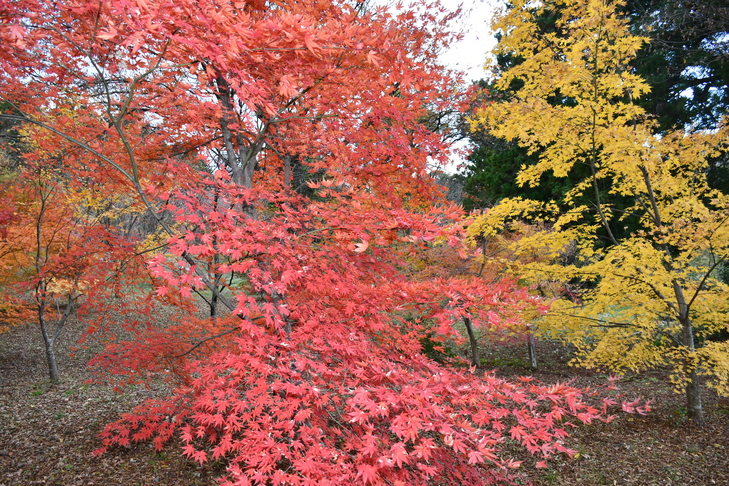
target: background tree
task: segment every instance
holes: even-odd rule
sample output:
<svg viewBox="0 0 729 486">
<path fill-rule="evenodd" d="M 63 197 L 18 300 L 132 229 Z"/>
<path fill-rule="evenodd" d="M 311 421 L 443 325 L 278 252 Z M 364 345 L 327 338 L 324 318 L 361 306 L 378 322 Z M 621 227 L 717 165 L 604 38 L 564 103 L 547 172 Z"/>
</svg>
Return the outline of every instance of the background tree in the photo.
<svg viewBox="0 0 729 486">
<path fill-rule="evenodd" d="M 723 2 L 715 0 L 679 2 L 674 0 L 636 0 L 627 2 L 620 10 L 629 18 L 631 31 L 649 38 L 650 42 L 643 46 L 631 64 L 653 89 L 636 102 L 650 114 L 656 117 L 658 130 L 668 130 L 679 128 L 707 129 L 716 128 L 729 107 L 729 61 L 726 36 L 729 32 L 729 7 Z"/>
<path fill-rule="evenodd" d="M 633 100 L 658 122 L 652 128 L 658 132 L 676 129 L 698 130 L 716 128 L 727 110 L 727 97 L 729 82 L 729 58 L 726 54 L 726 37 L 729 32 L 729 11 L 723 1 L 678 2 L 671 0 L 637 0 L 627 2 L 619 8 L 621 13 L 628 19 L 631 32 L 649 39 L 629 62 L 633 69 L 651 86 L 651 91 Z M 499 139 L 490 134 L 489 127 L 478 127 L 468 134 L 474 149 L 465 167 L 466 193 L 470 195 L 464 205 L 467 210 L 479 207 L 487 207 L 503 197 L 527 196 L 526 189 L 515 184 L 515 177 L 522 165 L 533 165 L 537 157 L 529 156 L 525 148 Z M 548 174 L 543 174 L 539 187 L 528 189 L 530 199 L 559 201 L 569 189 L 572 179 L 554 179 Z M 707 170 L 710 185 L 726 193 L 729 188 L 727 170 L 726 153 L 720 152 L 710 160 Z M 479 85 L 487 90 L 480 102 L 499 102 L 509 98 L 511 92 L 523 86 L 519 80 L 514 80 L 511 85 L 496 89 L 486 81 L 481 81 Z M 542 32 L 558 33 L 560 28 L 556 22 L 561 6 L 549 4 L 548 8 L 534 17 Z M 503 71 L 523 62 L 523 58 L 511 51 L 495 54 L 495 65 Z M 556 95 L 552 102 L 565 102 Z"/>
<path fill-rule="evenodd" d="M 116 220 L 128 210 L 109 197 L 100 196 L 109 188 L 69 177 L 67 170 L 74 155 L 51 149 L 53 145 L 42 132 L 32 127 L 25 127 L 21 131 L 25 154 L 19 155 L 13 169 L 8 169 L 0 197 L 8 207 L 3 211 L 11 215 L 4 224 L 4 237 L 0 245 L 0 290 L 3 300 L 13 308 L 16 321 L 22 318 L 36 321 L 43 339 L 51 382 L 59 382 L 60 376 L 55 349 L 69 319 L 76 311 L 84 312 L 88 305 L 108 297 L 124 280 L 119 273 L 119 267 L 124 266 L 126 271 L 137 270 L 132 243 Z"/>
<path fill-rule="evenodd" d="M 516 183 L 516 178 L 522 167 L 536 163 L 538 157 L 516 143 L 506 141 L 493 135 L 488 127 L 482 126 L 477 127 L 465 122 L 461 128 L 464 135 L 470 142 L 473 147 L 458 175 L 464 179 L 464 192 L 463 207 L 467 211 L 492 207 L 504 198 L 523 196 L 528 192 L 530 198 L 546 201 L 552 200 L 559 201 L 572 186 L 570 179 L 553 177 L 549 174 L 543 174 L 539 184 L 531 186 L 527 189 Z M 471 95 L 472 101 L 468 110 L 464 110 L 464 119 L 474 116 L 479 109 L 487 104 L 503 102 L 510 98 L 510 94 L 520 83 L 516 80 L 512 86 L 499 89 L 492 83 L 482 80 L 475 84 L 477 90 Z M 503 68 L 520 62 L 519 58 L 508 55 L 497 56 L 497 64 Z"/>
<path fill-rule="evenodd" d="M 473 236 L 487 236 L 500 230 L 504 215 L 518 218 L 553 211 L 552 229 L 518 241 L 518 252 L 539 250 L 553 261 L 519 266 L 519 271 L 534 278 L 546 276 L 564 281 L 579 279 L 587 285 L 580 302 L 560 301 L 543 324 L 548 331 L 579 346 L 578 363 L 588 366 L 639 370 L 666 363 L 673 369 L 672 381 L 686 393 L 688 416 L 699 422 L 703 420 L 699 376 L 703 374 L 720 393 L 727 393 L 727 344 L 704 341 L 707 336 L 725 328 L 727 307 L 725 287 L 714 273 L 729 254 L 727 234 L 727 196 L 709 187 L 706 176 L 709 159 L 725 148 L 726 127 L 714 132 L 693 134 L 678 130 L 657 137 L 654 123 L 646 119 L 644 109 L 632 102 L 650 89 L 629 67 L 645 39 L 630 34 L 626 20 L 614 11 L 622 3 L 603 0 L 584 2 L 560 0 L 535 7 L 527 2 L 516 2 L 497 17 L 493 26 L 504 34 L 496 50 L 521 56 L 525 61 L 500 73 L 496 86 L 507 87 L 517 80 L 524 84 L 508 102 L 492 104 L 482 110 L 473 123 L 491 127 L 494 134 L 515 141 L 540 157 L 537 164 L 523 168 L 516 181 L 521 184 L 534 183 L 548 170 L 557 177 L 567 177 L 575 171 L 589 173 L 565 196 L 568 211 L 537 201 L 507 200 L 477 220 L 469 230 Z M 537 20 L 545 9 L 559 13 L 556 23 L 560 33 L 542 31 Z M 576 245 L 576 260 L 566 265 L 558 258 L 568 245 Z M 570 102 L 556 105 L 551 102 L 557 94 Z M 614 200 L 631 200 L 626 210 Z"/>
</svg>

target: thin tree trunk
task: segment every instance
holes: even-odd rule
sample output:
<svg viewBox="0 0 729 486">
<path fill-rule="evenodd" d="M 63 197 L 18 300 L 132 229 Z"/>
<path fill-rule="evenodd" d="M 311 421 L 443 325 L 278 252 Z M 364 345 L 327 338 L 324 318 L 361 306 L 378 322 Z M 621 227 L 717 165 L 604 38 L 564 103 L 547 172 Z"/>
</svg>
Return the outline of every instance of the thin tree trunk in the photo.
<svg viewBox="0 0 729 486">
<path fill-rule="evenodd" d="M 253 179 L 255 170 L 257 163 L 257 156 L 258 152 L 255 147 L 249 147 L 245 149 L 240 149 L 241 154 L 240 156 L 242 168 L 243 179 L 242 183 L 245 188 L 253 188 Z"/>
<path fill-rule="evenodd" d="M 480 360 L 478 346 L 475 335 L 471 319 L 468 317 L 464 317 L 463 319 L 466 329 L 468 333 L 471 350 L 471 361 L 472 365 L 477 367 L 480 366 Z"/>
<path fill-rule="evenodd" d="M 688 357 L 684 366 L 686 383 L 685 387 L 687 416 L 694 422 L 699 425 L 704 424 L 704 418 L 699 377 L 694 363 Z M 681 319 L 683 344 L 688 350 L 690 354 L 695 353 L 695 342 L 692 324 L 688 315 L 683 315 Z"/>
<path fill-rule="evenodd" d="M 210 316 L 214 321 L 218 315 L 218 308 L 219 298 L 222 294 L 224 287 L 221 282 L 224 275 L 217 270 L 219 270 L 220 256 L 217 251 L 213 254 L 212 263 L 209 269 L 213 276 L 211 292 L 211 298 L 209 302 L 210 312 Z M 221 200 L 219 190 L 216 190 L 213 200 L 214 206 L 214 211 L 221 211 Z M 213 247 L 217 249 L 218 247 L 218 237 L 213 234 Z"/>
<path fill-rule="evenodd" d="M 291 187 L 292 175 L 292 163 L 291 165 L 292 158 L 291 154 L 284 157 L 284 185 L 287 189 Z"/>
<path fill-rule="evenodd" d="M 44 340 L 45 350 L 51 383 L 58 383 L 60 379 L 54 347 L 55 343 L 63 330 L 65 325 L 73 311 L 76 300 L 79 296 L 72 293 L 67 296 L 67 300 L 66 307 L 61 315 L 59 315 L 55 323 L 55 329 L 50 329 L 51 325 L 46 318 L 46 313 L 48 301 L 46 299 L 46 289 L 45 284 L 41 284 L 41 287 L 35 292 L 42 292 L 42 294 L 37 295 L 38 317 L 42 335 Z"/>
<path fill-rule="evenodd" d="M 47 361 L 49 368 L 49 373 L 50 379 L 52 383 L 58 383 L 60 380 L 60 376 L 57 365 L 57 362 L 53 348 L 53 343 L 46 341 L 45 346 L 46 355 Z"/>
<path fill-rule="evenodd" d="M 216 292 L 212 292 L 211 298 L 209 306 L 210 306 L 210 317 L 214 320 L 217 316 L 218 297 Z"/>
<path fill-rule="evenodd" d="M 696 351 L 693 323 L 690 316 L 690 309 L 693 299 L 687 300 L 680 282 L 675 279 L 672 283 L 675 299 L 675 304 L 668 304 L 676 313 L 682 329 L 681 342 L 687 351 L 688 355 L 684 364 L 684 372 L 687 415 L 695 423 L 699 425 L 704 423 L 703 407 L 701 397 L 700 382 L 695 364 L 692 360 Z M 653 222 L 657 228 L 661 228 L 663 225 L 661 216 L 648 170 L 645 166 L 640 166 L 652 211 Z M 671 261 L 672 252 L 668 244 L 662 242 L 661 246 L 666 257 L 664 268 L 670 272 L 674 270 Z M 664 301 L 669 302 L 664 297 L 658 294 Z"/>
<path fill-rule="evenodd" d="M 41 279 L 38 283 L 35 290 L 36 294 L 35 296 L 38 310 L 38 320 L 44 342 L 45 349 L 50 378 L 51 382 L 56 383 L 60 381 L 56 357 L 53 348 L 57 332 L 52 335 L 49 331 L 46 318 L 46 304 L 47 306 L 46 282 Z M 48 249 L 45 247 L 45 257 L 42 242 L 42 231 L 44 220 L 47 199 L 50 193 L 45 194 L 42 187 L 39 187 L 41 198 L 41 207 L 36 221 L 35 234 L 36 239 L 35 258 L 35 268 L 37 276 L 42 274 L 42 266 L 48 258 Z"/>
<path fill-rule="evenodd" d="M 536 349 L 536 340 L 534 334 L 529 330 L 527 341 L 528 354 L 531 370 L 538 370 L 537 360 Z"/>
<path fill-rule="evenodd" d="M 695 364 L 691 359 L 696 351 L 693 324 L 690 317 L 689 310 L 689 305 L 686 301 L 682 288 L 678 282 L 673 281 L 674 293 L 677 299 L 679 314 L 679 322 L 682 328 L 682 341 L 689 354 L 684 365 L 684 371 L 686 382 L 685 386 L 687 415 L 695 423 L 701 425 L 704 421 L 704 417 L 701 396 L 700 383 Z"/>
<path fill-rule="evenodd" d="M 235 115 L 232 98 L 232 91 L 227 81 L 221 73 L 216 77 L 217 90 L 216 94 L 222 105 L 222 111 L 221 126 L 226 154 L 225 162 L 227 167 L 230 169 L 233 182 L 239 185 L 243 184 L 244 177 L 240 163 L 240 156 L 234 147 L 233 136 L 230 127 L 234 121 Z"/>
<path fill-rule="evenodd" d="M 49 374 L 51 382 L 58 383 L 60 379 L 54 348 L 55 336 L 51 336 L 48 329 L 48 325 L 45 316 L 45 303 L 38 303 L 38 311 L 39 323 L 44 341 L 46 358 L 49 369 Z"/>
</svg>

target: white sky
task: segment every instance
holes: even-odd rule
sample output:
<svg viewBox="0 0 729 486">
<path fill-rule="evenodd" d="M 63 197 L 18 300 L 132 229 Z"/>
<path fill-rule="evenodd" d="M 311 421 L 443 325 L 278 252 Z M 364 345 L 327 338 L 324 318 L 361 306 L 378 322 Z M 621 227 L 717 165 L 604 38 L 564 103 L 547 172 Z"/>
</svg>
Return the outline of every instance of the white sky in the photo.
<svg viewBox="0 0 729 486">
<path fill-rule="evenodd" d="M 441 54 L 442 61 L 448 66 L 465 72 L 464 79 L 467 84 L 485 77 L 484 64 L 490 51 L 496 42 L 490 31 L 490 25 L 492 13 L 497 0 L 440 0 L 442 5 L 451 10 L 455 10 L 461 4 L 463 12 L 459 22 L 454 26 L 465 33 L 463 40 L 457 44 L 451 46 Z M 453 173 L 458 171 L 458 166 L 463 163 L 467 142 L 463 141 L 456 144 L 454 148 L 458 151 L 452 154 L 449 164 L 443 168 L 446 172 Z"/>
<path fill-rule="evenodd" d="M 475 81 L 484 78 L 483 66 L 489 52 L 496 42 L 490 32 L 490 21 L 496 0 L 441 0 L 441 4 L 454 11 L 460 3 L 463 7 L 464 14 L 456 26 L 465 32 L 465 36 L 462 41 L 446 50 L 441 57 L 448 65 L 466 72 L 465 82 Z"/>
<path fill-rule="evenodd" d="M 490 31 L 490 25 L 492 13 L 500 0 L 439 0 L 442 5 L 453 12 L 461 5 L 462 13 L 460 18 L 453 28 L 464 33 L 464 37 L 461 42 L 450 46 L 441 53 L 441 59 L 446 66 L 464 72 L 464 81 L 468 83 L 479 80 L 485 77 L 484 64 L 490 51 L 496 43 Z M 467 141 L 462 141 L 455 145 L 456 152 L 452 153 L 449 164 L 441 169 L 451 173 L 456 172 L 459 165 L 463 163 L 463 158 L 467 150 Z M 375 0 L 375 4 L 392 5 L 396 0 Z"/>
</svg>

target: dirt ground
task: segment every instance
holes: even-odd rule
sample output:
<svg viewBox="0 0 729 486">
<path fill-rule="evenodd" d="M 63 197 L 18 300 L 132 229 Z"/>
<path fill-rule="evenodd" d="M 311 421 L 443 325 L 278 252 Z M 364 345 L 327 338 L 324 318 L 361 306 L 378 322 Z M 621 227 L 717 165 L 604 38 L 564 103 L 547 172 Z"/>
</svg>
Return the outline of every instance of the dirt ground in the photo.
<svg viewBox="0 0 729 486">
<path fill-rule="evenodd" d="M 146 444 L 126 449 L 114 449 L 98 459 L 90 454 L 101 445 L 97 435 L 104 425 L 146 398 L 162 391 L 138 386 L 120 394 L 105 386 L 85 384 L 91 375 L 85 364 L 93 348 L 69 358 L 69 348 L 79 336 L 80 330 L 72 324 L 59 346 L 59 360 L 63 380 L 58 386 L 51 386 L 48 380 L 41 339 L 37 330 L 30 327 L 17 327 L 0 336 L 0 486 L 49 485 L 69 486 L 84 485 L 174 485 L 197 486 L 216 484 L 215 478 L 224 473 L 222 464 L 207 464 L 202 467 L 184 459 L 173 443 L 159 454 Z M 517 473 L 517 485 L 678 485 L 729 485 L 729 402 L 708 391 L 703 394 L 708 423 L 699 429 L 687 420 L 681 397 L 667 390 L 662 372 L 658 371 L 625 378 L 619 382 L 627 397 L 641 396 L 653 400 L 654 410 L 647 417 L 621 414 L 610 424 L 595 424 L 574 429 L 567 445 L 579 453 L 573 458 L 562 456 L 549 460 L 547 469 L 534 469 L 535 459 L 515 450 L 515 459 L 524 459 L 524 466 Z M 487 366 L 506 376 L 530 374 L 545 382 L 573 380 L 578 387 L 604 384 L 605 376 L 567 367 L 568 354 L 563 347 L 543 342 L 539 347 L 541 370 L 534 374 L 525 369 L 524 350 L 520 345 L 490 344 L 483 349 Z"/>
<path fill-rule="evenodd" d="M 93 346 L 84 350 L 73 349 L 73 356 L 68 356 L 81 334 L 80 326 L 73 320 L 58 344 L 57 352 L 62 381 L 54 387 L 49 382 L 41 336 L 37 329 L 29 327 L 15 327 L 8 333 L 0 334 L 0 486 L 51 485 L 65 486 L 118 485 L 131 486 L 154 485 L 174 485 L 197 486 L 217 484 L 216 478 L 224 472 L 217 464 L 199 466 L 185 459 L 172 444 L 159 454 L 148 443 L 126 449 L 118 448 L 98 458 L 90 454 L 102 445 L 98 435 L 105 424 L 117 419 L 120 413 L 127 411 L 147 398 L 165 392 L 161 389 L 137 386 L 120 393 L 107 386 L 88 384 L 93 375 L 85 364 L 95 351 Z"/>
<path fill-rule="evenodd" d="M 519 484 L 532 484 L 536 486 L 591 486 L 596 485 L 670 486 L 729 485 L 729 400 L 720 398 L 712 391 L 704 389 L 703 399 L 706 422 L 703 427 L 697 427 L 687 419 L 684 396 L 670 391 L 666 372 L 658 370 L 622 377 L 617 383 L 620 392 L 628 401 L 640 397 L 651 401 L 652 411 L 646 415 L 617 413 L 613 422 L 606 424 L 601 422 L 577 427 L 570 432 L 571 436 L 566 445 L 577 452 L 575 457 L 558 456 L 547 461 L 548 466 L 545 470 L 529 467 L 536 459 L 525 456 Z M 605 385 L 607 377 L 602 374 L 568 366 L 569 353 L 564 347 L 551 343 L 539 343 L 538 348 L 540 371 L 533 373 L 529 372 L 526 361 L 518 356 L 527 354 L 523 346 L 489 346 L 485 351 L 486 359 L 500 375 L 509 377 L 529 374 L 543 382 L 572 381 L 573 386 L 597 388 Z"/>
</svg>

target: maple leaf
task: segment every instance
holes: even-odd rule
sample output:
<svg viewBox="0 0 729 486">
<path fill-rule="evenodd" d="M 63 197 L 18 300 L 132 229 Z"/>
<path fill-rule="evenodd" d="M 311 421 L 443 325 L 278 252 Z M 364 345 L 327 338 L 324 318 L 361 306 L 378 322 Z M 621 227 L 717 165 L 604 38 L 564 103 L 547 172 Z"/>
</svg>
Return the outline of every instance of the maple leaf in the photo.
<svg viewBox="0 0 729 486">
<path fill-rule="evenodd" d="M 379 448 L 377 443 L 375 439 L 372 435 L 367 435 L 364 439 L 364 445 L 361 449 L 362 454 L 365 456 L 375 457 L 375 455 L 379 452 Z"/>
<path fill-rule="evenodd" d="M 319 46 L 314 40 L 312 35 L 310 32 L 306 32 L 305 37 L 304 35 L 304 40 L 306 48 L 313 54 L 318 57 Z"/>
<path fill-rule="evenodd" d="M 9 26 L 9 30 L 11 38 L 15 39 L 15 43 L 20 47 L 24 46 L 23 39 L 27 33 L 21 24 L 14 23 Z"/>
<path fill-rule="evenodd" d="M 378 476 L 376 467 L 369 464 L 359 464 L 357 467 L 357 477 L 362 479 L 363 484 L 376 484 Z"/>
<path fill-rule="evenodd" d="M 280 78 L 279 83 L 278 91 L 280 95 L 287 99 L 294 98 L 298 95 L 298 91 L 293 85 L 290 78 L 284 75 Z"/>
<path fill-rule="evenodd" d="M 377 57 L 377 53 L 374 51 L 370 50 L 367 54 L 366 61 L 367 63 L 372 64 L 378 67 L 381 66 Z"/>
<path fill-rule="evenodd" d="M 405 448 L 404 443 L 399 442 L 392 445 L 390 449 L 391 459 L 395 463 L 397 467 L 401 467 L 408 462 L 408 454 Z"/>
<path fill-rule="evenodd" d="M 356 409 L 348 414 L 351 422 L 362 423 L 366 422 L 368 418 L 368 414 L 364 411 L 359 409 Z"/>
<path fill-rule="evenodd" d="M 118 35 L 118 32 L 114 26 L 110 24 L 109 26 L 101 29 L 97 35 L 98 38 L 104 40 L 110 40 L 114 38 Z"/>
<path fill-rule="evenodd" d="M 363 240 L 363 241 L 354 245 L 354 251 L 357 253 L 362 253 L 366 251 L 369 246 L 369 244 L 367 240 Z"/>
<path fill-rule="evenodd" d="M 468 453 L 468 464 L 481 464 L 485 462 L 483 454 L 482 454 L 478 451 L 472 451 Z"/>
</svg>

